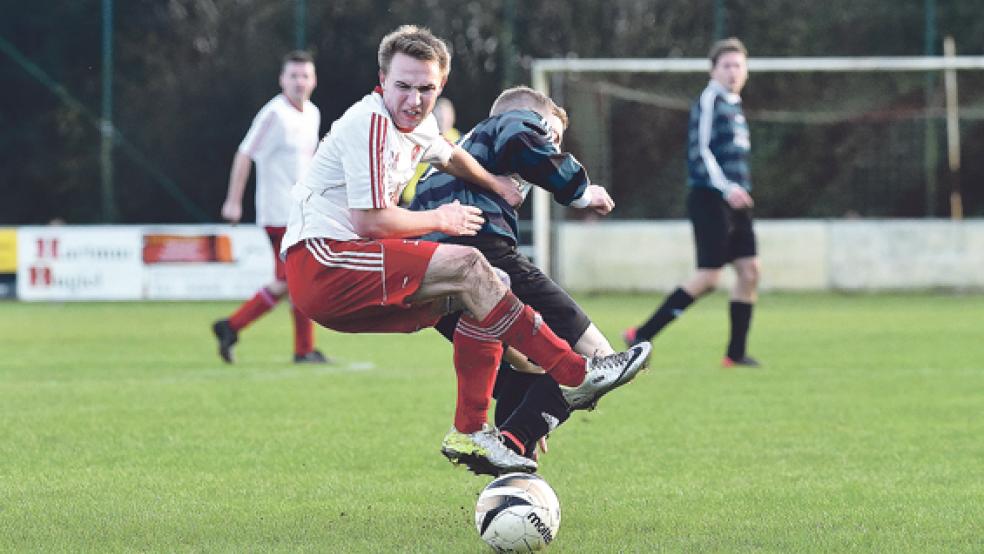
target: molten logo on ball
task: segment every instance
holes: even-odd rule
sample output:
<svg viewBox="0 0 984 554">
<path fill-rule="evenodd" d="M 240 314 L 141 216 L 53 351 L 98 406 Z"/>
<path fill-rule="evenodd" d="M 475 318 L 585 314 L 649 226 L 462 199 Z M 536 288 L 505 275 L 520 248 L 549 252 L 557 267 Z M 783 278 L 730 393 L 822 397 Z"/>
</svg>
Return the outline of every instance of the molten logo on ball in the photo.
<svg viewBox="0 0 984 554">
<path fill-rule="evenodd" d="M 544 548 L 553 540 L 558 530 L 561 516 L 559 502 L 552 488 L 540 476 L 524 473 L 512 473 L 500 477 L 491 482 L 481 493 L 476 508 L 476 526 L 482 539 L 498 552 L 527 552 Z"/>
</svg>

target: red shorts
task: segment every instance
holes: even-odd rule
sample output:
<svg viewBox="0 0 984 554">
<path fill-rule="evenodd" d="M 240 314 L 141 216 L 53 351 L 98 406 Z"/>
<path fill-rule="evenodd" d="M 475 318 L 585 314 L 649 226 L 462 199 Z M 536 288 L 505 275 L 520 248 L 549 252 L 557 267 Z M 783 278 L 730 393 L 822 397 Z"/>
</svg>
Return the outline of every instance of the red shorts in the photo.
<svg viewBox="0 0 984 554">
<path fill-rule="evenodd" d="M 275 264 L 275 278 L 279 281 L 286 281 L 286 276 L 285 266 L 280 256 L 281 243 L 287 227 L 265 226 L 264 228 L 272 245 L 273 249 Z"/>
<path fill-rule="evenodd" d="M 409 333 L 434 325 L 440 318 L 431 304 L 409 305 L 406 300 L 419 289 L 429 262 L 439 244 L 427 241 L 396 239 L 342 241 L 317 238 L 305 240 L 292 246 L 287 253 L 286 265 L 287 281 L 292 301 L 303 313 L 323 326 L 337 331 L 354 333 L 377 332 Z"/>
</svg>

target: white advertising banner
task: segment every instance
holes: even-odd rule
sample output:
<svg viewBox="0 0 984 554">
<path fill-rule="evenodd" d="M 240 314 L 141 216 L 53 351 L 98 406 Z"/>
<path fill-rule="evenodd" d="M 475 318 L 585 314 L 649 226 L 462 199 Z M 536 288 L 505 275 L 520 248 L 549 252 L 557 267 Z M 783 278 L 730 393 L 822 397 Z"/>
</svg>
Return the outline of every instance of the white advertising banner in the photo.
<svg viewBox="0 0 984 554">
<path fill-rule="evenodd" d="M 252 225 L 231 227 L 223 225 L 205 226 L 173 226 L 146 226 L 142 228 L 144 279 L 143 297 L 152 300 L 188 300 L 243 299 L 250 297 L 262 286 L 274 278 L 274 256 L 269 239 L 263 229 Z"/>
<path fill-rule="evenodd" d="M 44 226 L 44 227 L 19 227 L 17 234 L 17 296 L 22 300 L 132 300 L 142 298 L 142 285 L 141 236 L 138 228 L 110 226 Z"/>
<path fill-rule="evenodd" d="M 22 227 L 17 230 L 17 298 L 30 301 L 139 300 L 238 300 L 247 298 L 274 277 L 274 260 L 272 247 L 263 229 L 252 225 L 237 227 L 222 225 L 160 225 L 156 226 L 60 226 Z"/>
</svg>

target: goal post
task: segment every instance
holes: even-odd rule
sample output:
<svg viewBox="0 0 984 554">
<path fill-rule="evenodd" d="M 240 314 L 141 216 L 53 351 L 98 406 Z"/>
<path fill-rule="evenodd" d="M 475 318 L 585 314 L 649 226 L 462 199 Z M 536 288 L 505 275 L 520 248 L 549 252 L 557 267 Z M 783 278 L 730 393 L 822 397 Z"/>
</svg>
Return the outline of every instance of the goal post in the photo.
<svg viewBox="0 0 984 554">
<path fill-rule="evenodd" d="M 861 72 L 941 72 L 946 78 L 943 83 L 947 88 L 947 113 L 955 113 L 956 83 L 955 70 L 984 70 L 984 56 L 955 56 L 950 49 L 945 56 L 886 57 L 749 57 L 748 66 L 750 74 L 774 72 L 799 73 L 834 72 L 840 73 Z M 571 73 L 608 73 L 612 74 L 653 73 L 709 73 L 710 63 L 707 58 L 680 58 L 672 59 L 650 58 L 627 59 L 623 58 L 593 59 L 563 58 L 563 59 L 534 59 L 531 68 L 533 88 L 546 94 L 551 95 L 551 77 L 558 74 Z M 532 208 L 532 253 L 537 264 L 548 274 L 552 270 L 551 245 L 551 197 L 544 189 L 536 188 L 533 195 Z M 959 137 L 956 116 L 945 117 L 948 141 Z"/>
</svg>

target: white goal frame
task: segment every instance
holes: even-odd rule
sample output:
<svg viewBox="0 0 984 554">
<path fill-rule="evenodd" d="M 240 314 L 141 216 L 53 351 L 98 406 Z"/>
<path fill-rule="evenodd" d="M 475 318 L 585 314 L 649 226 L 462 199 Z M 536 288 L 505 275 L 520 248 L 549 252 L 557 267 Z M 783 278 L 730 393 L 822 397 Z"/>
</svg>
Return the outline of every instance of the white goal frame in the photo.
<svg viewBox="0 0 984 554">
<path fill-rule="evenodd" d="M 954 152 L 959 153 L 959 134 L 956 129 L 956 86 L 955 71 L 960 70 L 984 70 L 984 56 L 955 56 L 951 44 L 946 44 L 947 55 L 910 57 L 793 57 L 779 58 L 751 57 L 748 61 L 749 72 L 880 72 L 939 71 L 944 73 L 947 90 L 947 131 L 951 168 L 954 164 Z M 623 58 L 565 59 L 535 59 L 532 63 L 532 88 L 550 95 L 550 74 L 555 73 L 708 73 L 711 67 L 707 58 L 645 58 L 629 59 Z M 550 225 L 551 197 L 544 189 L 534 187 L 532 206 L 532 242 L 534 261 L 545 273 L 550 274 L 552 267 Z"/>
</svg>

